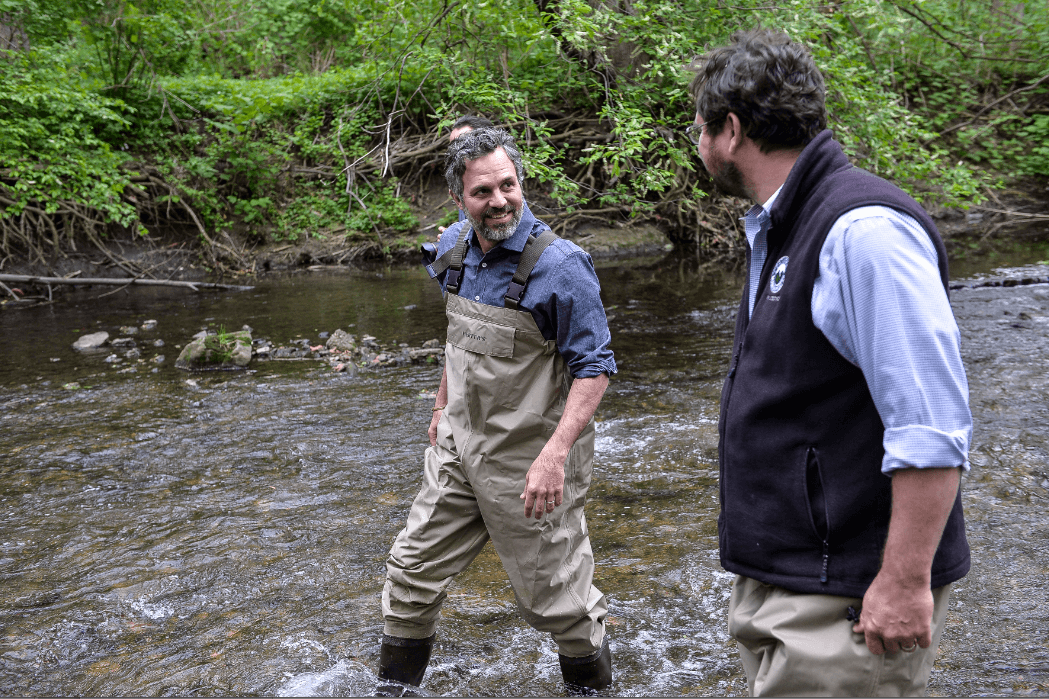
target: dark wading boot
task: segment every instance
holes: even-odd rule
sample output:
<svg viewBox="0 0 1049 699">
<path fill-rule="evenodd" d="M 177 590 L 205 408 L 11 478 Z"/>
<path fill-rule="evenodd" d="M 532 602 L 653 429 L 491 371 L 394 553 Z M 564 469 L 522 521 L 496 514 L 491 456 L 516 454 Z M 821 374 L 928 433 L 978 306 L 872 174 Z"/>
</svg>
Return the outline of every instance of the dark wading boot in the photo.
<svg viewBox="0 0 1049 699">
<path fill-rule="evenodd" d="M 418 687 L 421 683 L 430 658 L 436 634 L 426 639 L 408 639 L 389 636 L 384 634 L 380 651 L 378 675 L 379 681 L 376 690 L 376 696 L 390 697 L 419 696 L 412 691 L 412 687 Z"/>
<path fill-rule="evenodd" d="M 606 635 L 601 649 L 592 655 L 580 658 L 571 658 L 559 654 L 559 661 L 565 684 L 566 693 L 570 696 L 606 696 L 612 683 L 612 666 L 608 640 Z"/>
</svg>

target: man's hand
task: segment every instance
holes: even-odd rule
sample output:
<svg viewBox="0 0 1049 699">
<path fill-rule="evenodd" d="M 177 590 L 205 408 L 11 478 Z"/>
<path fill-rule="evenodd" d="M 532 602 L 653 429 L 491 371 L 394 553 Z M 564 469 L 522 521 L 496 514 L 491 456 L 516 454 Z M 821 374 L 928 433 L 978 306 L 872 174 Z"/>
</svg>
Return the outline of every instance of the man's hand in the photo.
<svg viewBox="0 0 1049 699">
<path fill-rule="evenodd" d="M 595 377 L 575 378 L 567 397 L 564 411 L 556 429 L 536 460 L 532 464 L 526 476 L 525 489 L 520 498 L 524 500 L 524 516 L 528 518 L 534 515 L 537 520 L 545 512 L 549 515 L 562 504 L 564 481 L 564 464 L 570 450 L 593 416 L 608 384 L 608 375 L 600 374 Z"/>
<path fill-rule="evenodd" d="M 928 584 L 915 586 L 903 584 L 880 572 L 864 595 L 860 621 L 854 625 L 853 632 L 863 633 L 870 652 L 877 655 L 899 651 L 913 651 L 915 647 L 928 648 L 932 640 L 931 625 L 934 607 L 932 593 Z"/>
<path fill-rule="evenodd" d="M 428 429 L 428 435 L 431 446 L 436 446 L 437 428 L 441 416 L 443 411 L 434 411 L 431 422 Z"/>
<path fill-rule="evenodd" d="M 442 376 L 439 388 L 436 397 L 435 408 L 441 407 L 446 406 L 448 401 L 447 380 L 446 367 L 442 372 Z M 437 427 L 444 410 L 437 410 L 435 409 L 428 430 L 428 435 L 431 447 L 436 446 L 437 432 Z"/>
<path fill-rule="evenodd" d="M 853 626 L 853 632 L 863 633 L 869 650 L 875 655 L 900 651 L 909 652 L 917 647 L 928 648 L 931 643 L 931 627 L 934 605 L 930 586 L 932 561 L 942 536 L 943 530 L 956 498 L 960 480 L 960 468 L 908 468 L 894 471 L 892 487 L 892 511 L 881 569 L 864 596 L 860 621 Z"/>
<path fill-rule="evenodd" d="M 564 463 L 567 453 L 560 455 L 560 460 L 556 454 L 550 455 L 550 443 L 533 463 L 526 476 L 526 487 L 521 496 L 524 500 L 524 513 L 526 518 L 532 516 L 534 506 L 534 515 L 536 519 L 540 518 L 544 512 L 551 513 L 562 504 L 564 477 Z"/>
</svg>

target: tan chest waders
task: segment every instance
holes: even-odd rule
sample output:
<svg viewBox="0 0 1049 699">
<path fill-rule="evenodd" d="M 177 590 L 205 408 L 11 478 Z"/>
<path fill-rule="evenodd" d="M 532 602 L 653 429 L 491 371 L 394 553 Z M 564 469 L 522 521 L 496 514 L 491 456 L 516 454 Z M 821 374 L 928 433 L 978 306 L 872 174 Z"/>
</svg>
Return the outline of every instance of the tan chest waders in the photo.
<svg viewBox="0 0 1049 699">
<path fill-rule="evenodd" d="M 601 650 L 607 606 L 604 596 L 592 583 L 594 563 L 583 509 L 592 473 L 595 430 L 591 419 L 566 459 L 563 504 L 539 520 L 525 518 L 522 498 L 527 471 L 559 424 L 572 379 L 554 341 L 545 340 L 529 312 L 517 309 L 529 276 L 544 248 L 557 238 L 549 231 L 529 240 L 506 296 L 506 308 L 490 306 L 458 296 L 463 260 L 471 231 L 467 229 L 447 259 L 448 278 L 446 366 L 448 402 L 438 425 L 436 446 L 426 450 L 422 487 L 389 556 L 383 598 L 384 634 L 405 639 L 426 639 L 435 633 L 437 617 L 453 577 L 467 567 L 490 538 L 508 575 L 523 618 L 537 630 L 551 633 L 563 656 L 585 657 Z"/>
</svg>

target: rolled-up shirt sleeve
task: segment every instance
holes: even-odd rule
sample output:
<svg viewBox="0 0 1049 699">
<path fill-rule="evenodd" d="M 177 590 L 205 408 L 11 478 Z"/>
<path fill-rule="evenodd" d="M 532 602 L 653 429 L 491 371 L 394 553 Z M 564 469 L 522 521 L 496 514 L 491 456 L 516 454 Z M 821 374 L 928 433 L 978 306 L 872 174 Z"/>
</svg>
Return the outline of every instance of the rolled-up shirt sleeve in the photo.
<svg viewBox="0 0 1049 699">
<path fill-rule="evenodd" d="M 861 369 L 885 428 L 882 470 L 887 476 L 899 468 L 969 467 L 967 455 L 973 430 L 968 401 L 968 386 L 960 352 L 960 334 L 939 275 L 936 250 L 927 234 L 912 217 L 892 209 L 872 206 L 853 210 L 838 220 L 830 231 L 820 252 L 819 275 L 813 289 L 812 314 L 814 323 L 843 357 Z"/>
<path fill-rule="evenodd" d="M 618 371 L 610 345 L 611 339 L 606 316 L 600 296 L 600 284 L 590 256 L 578 248 L 565 255 L 560 248 L 554 254 L 563 254 L 563 258 L 543 276 L 558 283 L 551 283 L 547 298 L 540 304 L 556 324 L 556 341 L 559 352 L 565 360 L 572 376 L 576 378 L 588 378 L 604 373 L 610 376 Z"/>
</svg>

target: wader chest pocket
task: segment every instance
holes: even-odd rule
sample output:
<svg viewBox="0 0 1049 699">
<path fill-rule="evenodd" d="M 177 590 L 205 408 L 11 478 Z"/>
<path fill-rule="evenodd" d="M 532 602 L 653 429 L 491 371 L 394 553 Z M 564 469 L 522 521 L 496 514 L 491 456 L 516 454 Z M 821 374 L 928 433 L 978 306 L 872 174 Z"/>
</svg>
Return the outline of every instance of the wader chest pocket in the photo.
<svg viewBox="0 0 1049 699">
<path fill-rule="evenodd" d="M 513 357 L 515 327 L 487 322 L 474 318 L 457 314 L 449 314 L 450 320 L 448 331 L 448 342 L 457 347 L 470 352 L 492 356 L 509 358 Z"/>
</svg>

